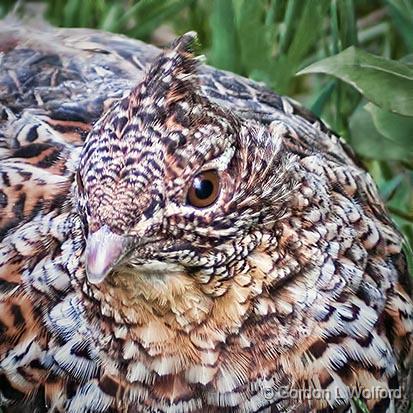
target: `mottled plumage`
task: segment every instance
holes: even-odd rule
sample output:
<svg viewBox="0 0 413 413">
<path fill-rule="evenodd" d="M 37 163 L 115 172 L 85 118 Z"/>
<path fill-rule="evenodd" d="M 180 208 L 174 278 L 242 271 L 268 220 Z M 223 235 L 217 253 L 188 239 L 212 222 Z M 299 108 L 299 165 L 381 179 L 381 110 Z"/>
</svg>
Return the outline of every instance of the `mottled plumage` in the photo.
<svg viewBox="0 0 413 413">
<path fill-rule="evenodd" d="M 0 25 L 0 236 L 0 406 L 7 411 L 84 412 L 357 412 L 354 391 L 383 389 L 364 401 L 371 412 L 407 412 L 412 391 L 411 378 L 413 314 L 410 283 L 400 235 L 389 218 L 370 176 L 360 167 L 348 147 L 312 115 L 294 103 L 249 80 L 199 64 L 190 51 L 193 33 L 181 37 L 165 52 L 125 37 L 88 30 L 23 27 L 10 21 Z M 291 392 L 298 389 L 324 391 L 323 397 L 294 397 Z"/>
</svg>

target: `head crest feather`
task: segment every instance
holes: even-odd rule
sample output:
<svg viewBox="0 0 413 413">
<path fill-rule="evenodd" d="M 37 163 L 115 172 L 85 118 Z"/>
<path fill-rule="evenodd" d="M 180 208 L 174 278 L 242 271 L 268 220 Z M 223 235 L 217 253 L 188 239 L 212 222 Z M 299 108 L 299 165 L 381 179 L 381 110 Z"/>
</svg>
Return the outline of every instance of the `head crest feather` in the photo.
<svg viewBox="0 0 413 413">
<path fill-rule="evenodd" d="M 194 32 L 189 32 L 175 39 L 170 48 L 166 50 L 157 57 L 142 82 L 132 91 L 131 102 L 133 106 L 143 107 L 147 104 L 151 104 L 161 102 L 166 107 L 176 102 L 191 99 L 195 93 L 199 90 L 199 84 L 197 74 L 197 69 L 199 65 L 199 60 L 193 56 L 193 50 L 197 40 L 197 34 Z"/>
</svg>

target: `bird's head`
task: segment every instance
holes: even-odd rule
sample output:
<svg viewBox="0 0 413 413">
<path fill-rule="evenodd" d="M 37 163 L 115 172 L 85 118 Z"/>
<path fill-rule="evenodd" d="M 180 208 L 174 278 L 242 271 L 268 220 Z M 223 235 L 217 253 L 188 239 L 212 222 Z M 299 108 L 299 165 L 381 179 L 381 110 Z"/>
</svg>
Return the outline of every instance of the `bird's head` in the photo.
<svg viewBox="0 0 413 413">
<path fill-rule="evenodd" d="M 88 282 L 94 285 L 127 277 L 133 281 L 133 276 L 159 280 L 176 275 L 194 280 L 212 295 L 222 294 L 223 280 L 230 280 L 244 258 L 259 245 L 265 233 L 285 211 L 285 203 L 293 184 L 290 174 L 292 161 L 283 151 L 282 139 L 267 126 L 242 119 L 230 111 L 214 103 L 202 93 L 197 71 L 198 61 L 191 55 L 190 47 L 195 35 L 189 33 L 178 39 L 172 48 L 158 57 L 142 81 L 126 97 L 113 107 L 95 125 L 84 146 L 77 175 L 78 209 L 85 226 L 86 240 L 85 264 Z"/>
</svg>

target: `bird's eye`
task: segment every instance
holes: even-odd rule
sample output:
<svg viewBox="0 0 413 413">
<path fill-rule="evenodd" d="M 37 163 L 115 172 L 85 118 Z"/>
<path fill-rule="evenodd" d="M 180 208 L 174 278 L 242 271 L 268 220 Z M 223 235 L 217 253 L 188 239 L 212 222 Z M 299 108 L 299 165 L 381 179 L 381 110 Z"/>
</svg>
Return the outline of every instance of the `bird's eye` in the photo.
<svg viewBox="0 0 413 413">
<path fill-rule="evenodd" d="M 209 206 L 213 204 L 217 199 L 219 195 L 220 189 L 220 178 L 218 172 L 214 170 L 210 170 L 201 173 L 196 176 L 193 180 L 189 189 L 187 196 L 187 203 L 195 207 L 200 208 L 204 208 Z"/>
</svg>

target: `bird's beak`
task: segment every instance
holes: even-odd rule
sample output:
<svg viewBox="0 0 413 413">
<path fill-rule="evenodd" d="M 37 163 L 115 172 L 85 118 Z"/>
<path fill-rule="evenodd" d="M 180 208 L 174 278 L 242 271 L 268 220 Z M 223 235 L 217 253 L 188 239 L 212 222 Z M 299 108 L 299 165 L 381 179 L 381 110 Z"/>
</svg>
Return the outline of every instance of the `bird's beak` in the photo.
<svg viewBox="0 0 413 413">
<path fill-rule="evenodd" d="M 99 230 L 89 235 L 87 240 L 86 255 L 86 274 L 90 283 L 95 284 L 101 283 L 107 275 L 125 254 L 127 248 L 126 237 L 114 233 L 106 226 L 102 226 Z"/>
</svg>

